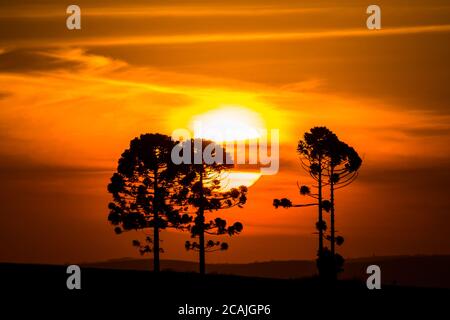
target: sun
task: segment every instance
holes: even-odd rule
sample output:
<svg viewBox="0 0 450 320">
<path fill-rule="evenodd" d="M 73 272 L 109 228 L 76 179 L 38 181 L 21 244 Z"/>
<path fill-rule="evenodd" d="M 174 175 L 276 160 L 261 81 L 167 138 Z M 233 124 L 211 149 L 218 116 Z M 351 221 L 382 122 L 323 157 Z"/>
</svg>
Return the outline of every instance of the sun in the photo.
<svg viewBox="0 0 450 320">
<path fill-rule="evenodd" d="M 196 138 L 203 138 L 217 142 L 234 141 L 240 141 L 250 139 L 255 139 L 260 137 L 260 133 L 264 126 L 264 122 L 258 113 L 240 106 L 230 105 L 226 105 L 193 117 L 191 124 Z"/>
<path fill-rule="evenodd" d="M 235 105 L 226 105 L 193 117 L 190 125 L 193 129 L 195 138 L 201 138 L 210 140 L 221 143 L 261 138 L 261 131 L 265 127 L 264 122 L 258 113 L 244 107 Z M 235 169 L 223 175 L 221 185 L 221 189 L 225 191 L 243 185 L 249 187 L 255 183 L 261 176 L 260 171 L 254 169 L 248 170 Z"/>
</svg>

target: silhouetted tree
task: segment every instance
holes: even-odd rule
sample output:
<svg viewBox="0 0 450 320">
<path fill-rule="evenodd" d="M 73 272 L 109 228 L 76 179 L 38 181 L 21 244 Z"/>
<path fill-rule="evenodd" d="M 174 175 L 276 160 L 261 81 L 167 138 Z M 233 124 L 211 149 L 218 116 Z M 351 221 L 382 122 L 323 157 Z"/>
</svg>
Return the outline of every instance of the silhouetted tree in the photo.
<svg viewBox="0 0 450 320">
<path fill-rule="evenodd" d="M 335 255 L 335 244 L 341 245 L 345 239 L 341 236 L 335 237 L 335 225 L 334 192 L 336 188 L 344 187 L 352 182 L 356 178 L 358 170 L 361 164 L 361 160 L 355 150 L 339 140 L 335 134 L 325 127 L 314 127 L 308 132 L 304 134 L 304 139 L 299 141 L 297 150 L 300 155 L 301 165 L 317 183 L 317 192 L 313 193 L 310 187 L 306 186 L 298 186 L 301 195 L 308 196 L 316 200 L 314 203 L 302 204 L 294 204 L 288 198 L 274 199 L 273 205 L 277 208 L 281 206 L 285 208 L 296 207 L 318 206 L 318 219 L 316 226 L 319 236 L 319 243 L 317 264 L 320 276 L 324 278 L 333 278 L 342 268 L 344 259 L 339 255 Z M 326 235 L 327 225 L 323 218 L 323 211 L 330 212 L 330 222 L 331 228 L 330 235 Z M 330 201 L 323 198 L 323 188 L 330 185 Z M 331 251 L 324 247 L 323 242 L 324 238 L 331 242 Z"/>
<path fill-rule="evenodd" d="M 225 163 L 225 159 L 229 156 L 221 146 L 210 141 L 199 139 L 197 140 L 189 140 L 183 143 L 183 153 L 190 149 L 191 159 L 196 157 L 196 155 L 209 153 L 216 161 L 211 161 L 203 157 L 198 161 L 187 166 L 186 178 L 185 185 L 189 185 L 181 197 L 182 203 L 186 204 L 193 209 L 193 222 L 190 227 L 191 236 L 194 238 L 198 237 L 198 242 L 194 241 L 186 241 L 185 246 L 186 250 L 195 250 L 199 252 L 199 270 L 201 274 L 205 274 L 206 270 L 205 265 L 205 253 L 209 251 L 224 250 L 228 249 L 228 244 L 224 242 L 210 240 L 206 241 L 205 235 L 233 235 L 238 234 L 243 230 L 243 226 L 239 221 L 229 225 L 224 219 L 217 217 L 209 222 L 205 215 L 210 212 L 236 207 L 242 207 L 246 202 L 247 187 L 242 186 L 224 192 L 221 184 L 227 171 L 233 167 L 233 164 Z"/>
<path fill-rule="evenodd" d="M 326 167 L 327 149 L 331 141 L 337 140 L 337 137 L 330 130 L 325 127 L 314 127 L 308 132 L 304 133 L 304 138 L 298 142 L 297 151 L 299 153 L 301 164 L 304 170 L 308 172 L 311 177 L 318 183 L 317 187 L 317 193 L 312 193 L 309 187 L 305 186 L 299 186 L 300 194 L 309 196 L 317 201 L 309 204 L 292 205 L 291 201 L 287 199 L 281 200 L 275 199 L 273 204 L 275 207 L 282 206 L 287 208 L 290 207 L 318 206 L 318 220 L 316 223 L 316 228 L 318 231 L 318 254 L 319 260 L 322 255 L 324 246 L 323 245 L 324 233 L 327 227 L 323 217 L 323 171 Z"/>
<path fill-rule="evenodd" d="M 327 163 L 326 169 L 323 174 L 327 179 L 327 185 L 329 185 L 330 191 L 330 201 L 325 204 L 325 210 L 330 213 L 330 235 L 329 237 L 331 250 L 330 254 L 333 260 L 333 264 L 334 268 L 330 271 L 334 272 L 331 277 L 336 278 L 337 274 L 342 270 L 344 259 L 335 252 L 335 244 L 342 245 L 344 241 L 343 236 L 335 236 L 335 190 L 345 187 L 352 183 L 358 177 L 358 170 L 362 164 L 362 160 L 354 149 L 342 141 L 335 141 L 328 146 Z"/>
<path fill-rule="evenodd" d="M 314 127 L 304 134 L 304 139 L 299 141 L 297 148 L 297 152 L 299 153 L 302 167 L 306 170 L 313 179 L 317 181 L 317 193 L 313 194 L 304 186 L 300 188 L 300 193 L 305 195 L 307 194 L 312 197 L 317 199 L 318 211 L 318 220 L 315 227 L 318 229 L 319 241 L 318 256 L 321 257 L 323 252 L 323 234 L 327 227 L 322 215 L 323 209 L 322 205 L 323 199 L 323 171 L 325 168 L 328 148 L 330 144 L 337 141 L 337 136 L 326 127 Z"/>
<path fill-rule="evenodd" d="M 113 174 L 108 190 L 113 196 L 113 200 L 109 205 L 110 212 L 107 219 L 115 226 L 115 230 L 118 234 L 123 231 L 153 228 L 153 239 L 147 235 L 145 244 L 141 244 L 138 240 L 133 240 L 133 245 L 139 248 L 141 254 L 153 252 L 154 260 L 154 271 L 158 272 L 160 268 L 159 252 L 161 252 L 159 234 L 160 230 L 169 227 L 180 227 L 192 221 L 188 214 L 182 212 L 183 208 L 177 205 L 180 198 L 180 193 L 183 187 L 180 183 L 180 166 L 175 166 L 171 160 L 171 152 L 176 143 L 170 137 L 160 134 L 144 134 L 130 142 L 130 147 L 124 151 L 118 162 L 117 172 Z"/>
<path fill-rule="evenodd" d="M 328 184 L 330 188 L 330 206 L 329 204 L 331 231 L 331 252 L 334 253 L 335 249 L 334 243 L 335 243 L 334 227 L 335 207 L 335 200 L 334 191 L 347 186 L 353 182 L 358 177 L 358 170 L 362 164 L 362 160 L 354 149 L 340 140 L 339 142 L 330 146 L 329 150 L 328 165 L 324 175 L 328 180 Z"/>
</svg>

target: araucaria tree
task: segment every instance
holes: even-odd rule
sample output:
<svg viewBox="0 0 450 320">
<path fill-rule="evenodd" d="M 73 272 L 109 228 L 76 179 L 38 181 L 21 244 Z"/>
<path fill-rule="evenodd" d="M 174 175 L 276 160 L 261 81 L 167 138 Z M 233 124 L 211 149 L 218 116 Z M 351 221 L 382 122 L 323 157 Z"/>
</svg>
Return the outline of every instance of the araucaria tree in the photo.
<svg viewBox="0 0 450 320">
<path fill-rule="evenodd" d="M 142 244 L 137 240 L 133 240 L 133 245 L 138 247 L 141 254 L 153 252 L 154 264 L 154 271 L 158 272 L 160 268 L 160 260 L 159 255 L 161 251 L 159 234 L 160 230 L 170 227 L 181 227 L 191 221 L 190 217 L 183 212 L 183 208 L 177 205 L 182 187 L 180 183 L 180 166 L 175 166 L 171 160 L 171 152 L 176 143 L 170 137 L 160 134 L 144 134 L 130 142 L 130 147 L 124 151 L 118 162 L 117 172 L 112 175 L 108 190 L 113 195 L 113 200 L 109 205 L 110 212 L 108 219 L 115 227 L 116 234 L 122 233 L 123 231 L 153 229 L 153 238 L 146 236 L 146 244 Z"/>
<path fill-rule="evenodd" d="M 358 170 L 362 164 L 362 160 L 354 149 L 338 139 L 336 136 L 331 136 L 327 144 L 326 151 L 323 163 L 322 174 L 323 179 L 322 187 L 329 187 L 329 200 L 324 200 L 321 202 L 323 210 L 330 213 L 330 233 L 324 234 L 324 238 L 330 241 L 330 250 L 325 248 L 317 262 L 319 271 L 323 277 L 329 280 L 336 280 L 337 274 L 343 270 L 344 259 L 340 254 L 336 253 L 335 247 L 343 244 L 345 238 L 340 235 L 336 237 L 335 224 L 335 190 L 342 188 L 349 185 L 357 178 Z M 315 196 L 311 194 L 310 188 L 306 186 L 301 186 L 300 191 L 301 195 Z"/>
<path fill-rule="evenodd" d="M 243 230 L 243 226 L 239 221 L 229 225 L 224 219 L 217 217 L 210 219 L 207 218 L 207 214 L 221 210 L 236 207 L 242 207 L 246 202 L 247 187 L 243 186 L 225 191 L 222 183 L 227 173 L 234 165 L 225 163 L 225 160 L 228 155 L 222 147 L 214 142 L 201 139 L 184 141 L 183 152 L 189 152 L 190 159 L 196 158 L 198 161 L 191 161 L 187 167 L 185 185 L 188 185 L 181 197 L 182 202 L 191 208 L 191 213 L 193 216 L 193 221 L 190 227 L 191 237 L 198 238 L 198 241 L 186 241 L 185 246 L 186 250 L 194 250 L 199 252 L 199 273 L 204 275 L 206 271 L 205 252 L 228 249 L 228 243 L 206 239 L 206 235 L 213 236 L 238 234 Z M 198 155 L 203 155 L 200 160 Z"/>
<path fill-rule="evenodd" d="M 330 212 L 330 238 L 331 254 L 335 256 L 335 244 L 341 245 L 344 240 L 342 236 L 336 237 L 335 234 L 335 190 L 348 186 L 357 178 L 359 169 L 362 163 L 362 160 L 354 149 L 342 141 L 337 141 L 329 145 L 327 158 L 326 169 L 323 176 L 326 177 L 330 192 L 330 202 L 327 206 L 327 212 Z"/>
<path fill-rule="evenodd" d="M 319 236 L 318 255 L 319 259 L 321 258 L 324 250 L 323 241 L 323 235 L 327 227 L 325 222 L 323 219 L 323 173 L 325 165 L 326 165 L 328 148 L 331 142 L 338 140 L 335 134 L 325 127 L 314 127 L 304 134 L 304 139 L 298 142 L 297 151 L 299 153 L 302 166 L 317 183 L 317 193 L 313 194 L 309 193 L 310 196 L 317 199 L 318 213 L 318 219 L 316 226 Z M 300 194 L 306 194 L 309 192 L 304 187 L 300 187 Z"/>
<path fill-rule="evenodd" d="M 354 149 L 338 139 L 336 135 L 325 127 L 314 127 L 308 132 L 304 134 L 304 139 L 299 141 L 297 149 L 300 156 L 302 166 L 317 183 L 314 187 L 317 191 L 313 193 L 310 187 L 306 186 L 299 186 L 299 191 L 301 195 L 309 196 L 317 201 L 306 204 L 294 204 L 288 199 L 275 199 L 273 203 L 275 207 L 293 207 L 318 206 L 318 220 L 316 224 L 316 229 L 318 230 L 319 240 L 317 264 L 320 276 L 324 278 L 336 278 L 336 273 L 342 270 L 343 258 L 339 255 L 335 253 L 335 245 L 341 245 L 345 239 L 341 236 L 335 237 L 335 190 L 347 186 L 357 178 L 357 171 L 361 165 L 362 161 Z M 330 212 L 330 234 L 326 234 L 327 229 L 327 225 L 323 217 L 323 211 Z M 324 188 L 329 186 L 330 194 L 330 200 L 324 199 Z M 323 241 L 325 239 L 330 241 L 331 250 L 323 246 Z"/>
</svg>

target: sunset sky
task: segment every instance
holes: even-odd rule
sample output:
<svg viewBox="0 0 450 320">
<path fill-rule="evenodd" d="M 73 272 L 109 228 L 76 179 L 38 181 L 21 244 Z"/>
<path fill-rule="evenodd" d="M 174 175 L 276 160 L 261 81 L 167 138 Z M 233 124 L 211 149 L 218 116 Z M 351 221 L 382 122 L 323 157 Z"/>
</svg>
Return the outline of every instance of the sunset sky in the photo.
<svg viewBox="0 0 450 320">
<path fill-rule="evenodd" d="M 244 233 L 229 240 L 230 250 L 207 255 L 207 262 L 246 262 L 284 259 L 311 259 L 315 256 L 317 236 L 313 234 L 317 213 L 315 208 L 285 210 L 272 208 L 272 198 L 288 197 L 297 202 L 309 202 L 298 194 L 297 183 L 310 183 L 300 166 L 296 150 L 297 140 L 311 127 L 325 125 L 357 150 L 363 159 L 360 175 L 354 184 L 336 193 L 336 229 L 347 239 L 341 250 L 345 257 L 415 254 L 450 254 L 450 187 L 450 6 L 447 1 L 375 1 L 382 9 L 382 30 L 371 31 L 366 28 L 366 1 L 311 1 L 242 0 L 72 1 L 0 1 L 0 261 L 64 263 L 139 256 L 130 240 L 144 236 L 142 232 L 116 235 L 107 221 L 109 197 L 106 188 L 120 155 L 134 137 L 142 133 L 170 133 L 176 128 L 189 128 L 195 119 L 220 108 L 234 106 L 252 114 L 266 129 L 280 129 L 280 172 L 275 175 L 262 177 L 249 189 L 248 202 L 244 208 L 209 214 L 244 223 Z M 163 231 L 164 259 L 196 260 L 196 254 L 183 249 L 187 234 Z M 66 27 L 66 9 L 69 4 L 79 4 L 82 15 L 82 30 L 69 31 Z"/>
</svg>

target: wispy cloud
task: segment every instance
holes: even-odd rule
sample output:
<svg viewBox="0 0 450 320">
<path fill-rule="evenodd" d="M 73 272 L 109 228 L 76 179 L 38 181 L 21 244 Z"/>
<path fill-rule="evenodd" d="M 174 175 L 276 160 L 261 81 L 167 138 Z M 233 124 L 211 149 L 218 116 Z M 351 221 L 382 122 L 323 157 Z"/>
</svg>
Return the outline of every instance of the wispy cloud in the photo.
<svg viewBox="0 0 450 320">
<path fill-rule="evenodd" d="M 288 6 L 271 6 L 267 5 L 255 6 L 238 6 L 234 5 L 220 6 L 187 6 L 126 6 L 99 7 L 85 6 L 81 7 L 83 16 L 90 17 L 110 17 L 114 18 L 125 17 L 208 17 L 233 16 L 237 17 L 242 16 L 267 16 L 288 15 L 330 11 L 338 9 L 337 7 L 310 7 Z M 12 7 L 6 8 L 0 13 L 0 17 L 37 19 L 48 18 L 58 18 L 65 16 L 65 10 L 60 9 L 63 7 L 36 6 L 36 7 L 31 6 L 29 10 L 25 10 Z"/>
<path fill-rule="evenodd" d="M 371 146 L 370 152 L 392 157 L 403 155 L 415 156 L 427 150 L 432 154 L 447 143 L 446 139 L 436 140 L 435 136 L 449 118 L 423 113 L 410 113 L 388 108 L 383 104 L 355 98 L 351 99 L 328 95 L 321 90 L 321 80 L 313 79 L 287 85 L 271 86 L 242 82 L 229 82 L 225 79 L 205 77 L 130 65 L 122 61 L 87 53 L 80 49 L 55 50 L 34 52 L 49 59 L 47 70 L 40 69 L 31 73 L 27 70 L 18 70 L 12 73 L 0 73 L 0 84 L 5 94 L 0 103 L 0 123 L 8 123 L 8 138 L 2 142 L 3 152 L 13 152 L 35 150 L 32 155 L 64 163 L 91 162 L 95 159 L 106 159 L 116 152 L 115 145 L 119 140 L 123 143 L 132 136 L 150 129 L 169 133 L 174 128 L 188 125 L 189 117 L 224 103 L 238 104 L 253 108 L 267 117 L 266 122 L 271 128 L 283 128 L 283 142 L 295 140 L 300 127 L 306 129 L 319 123 L 325 123 L 364 147 Z M 401 128 L 424 128 L 435 133 L 431 136 L 426 134 L 405 135 Z M 55 65 L 74 65 L 69 69 L 57 69 L 50 67 Z M 20 147 L 11 147 L 18 138 L 24 141 Z M 61 134 L 65 136 L 63 140 L 53 138 Z M 278 121 L 276 117 L 282 117 L 284 121 Z M 393 130 L 386 130 L 386 125 Z"/>
<path fill-rule="evenodd" d="M 304 32 L 263 32 L 241 33 L 193 34 L 165 35 L 161 35 L 110 37 L 90 37 L 75 39 L 64 38 L 54 44 L 50 39 L 41 39 L 38 41 L 29 40 L 12 43 L 10 45 L 16 47 L 57 47 L 70 45 L 76 47 L 128 46 L 133 45 L 154 45 L 212 43 L 237 42 L 298 41 L 307 40 L 337 38 L 366 37 L 375 37 L 396 36 L 427 33 L 445 33 L 450 32 L 450 24 L 443 25 L 433 25 L 419 26 L 397 27 L 386 28 L 381 30 L 369 30 L 364 28 L 350 29 L 331 30 Z"/>
</svg>

